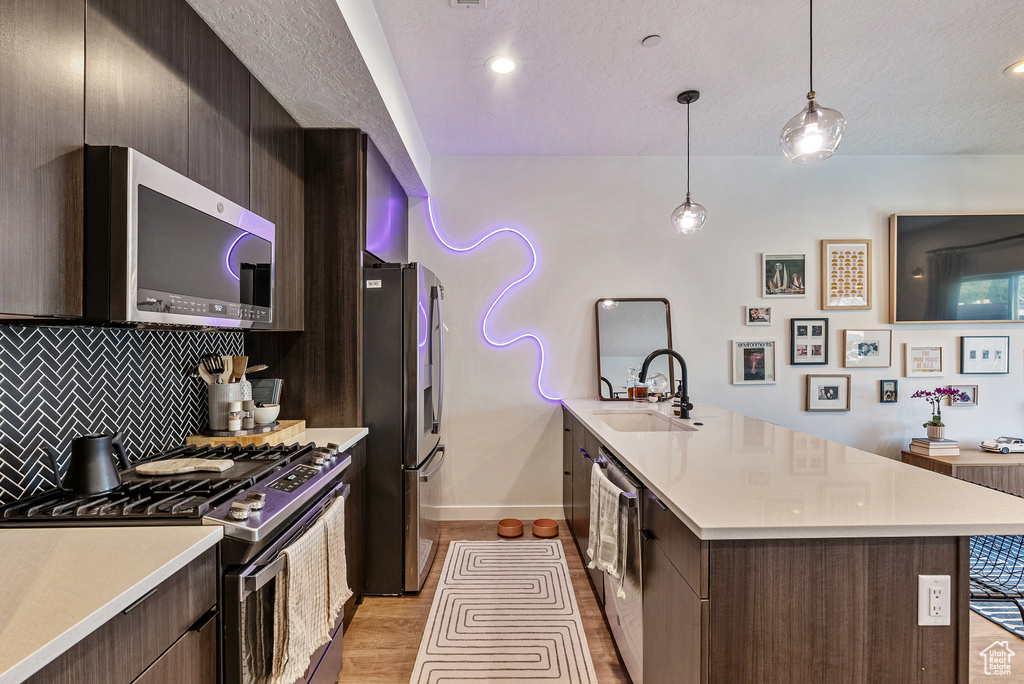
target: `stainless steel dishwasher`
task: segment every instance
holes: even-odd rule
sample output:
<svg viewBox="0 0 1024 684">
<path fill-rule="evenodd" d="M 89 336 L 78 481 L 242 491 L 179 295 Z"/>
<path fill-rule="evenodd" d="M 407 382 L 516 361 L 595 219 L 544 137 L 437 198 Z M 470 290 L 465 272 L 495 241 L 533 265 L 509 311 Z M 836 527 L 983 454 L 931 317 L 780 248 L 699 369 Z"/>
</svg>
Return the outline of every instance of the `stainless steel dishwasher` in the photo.
<svg viewBox="0 0 1024 684">
<path fill-rule="evenodd" d="M 643 684 L 643 613 L 641 520 L 642 484 L 637 480 L 602 446 L 595 462 L 604 469 L 606 475 L 613 484 L 624 492 L 620 497 L 620 524 L 626 524 L 627 531 L 626 538 L 627 547 L 626 570 L 623 586 L 624 597 L 617 596 L 618 580 L 604 572 L 605 594 L 605 613 L 614 639 L 633 684 Z"/>
</svg>

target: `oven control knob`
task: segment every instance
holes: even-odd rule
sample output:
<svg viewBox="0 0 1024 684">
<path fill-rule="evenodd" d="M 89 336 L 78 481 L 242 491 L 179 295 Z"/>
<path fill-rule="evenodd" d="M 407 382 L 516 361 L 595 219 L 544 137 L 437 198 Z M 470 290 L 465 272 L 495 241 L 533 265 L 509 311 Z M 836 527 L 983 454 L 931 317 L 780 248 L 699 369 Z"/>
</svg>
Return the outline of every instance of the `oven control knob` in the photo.
<svg viewBox="0 0 1024 684">
<path fill-rule="evenodd" d="M 255 511 L 263 508 L 265 504 L 266 494 L 259 492 L 251 492 L 247 494 L 245 503 L 249 504 L 251 510 Z"/>
<path fill-rule="evenodd" d="M 323 466 L 325 462 L 326 456 L 322 453 L 317 453 L 313 455 L 312 460 L 313 465 L 319 468 Z"/>
<path fill-rule="evenodd" d="M 328 443 L 327 448 L 330 452 L 333 458 L 339 457 L 341 453 L 341 449 L 340 446 L 334 443 Z"/>
<path fill-rule="evenodd" d="M 236 501 L 231 504 L 229 512 L 230 517 L 235 520 L 244 520 L 249 518 L 251 506 L 246 502 Z"/>
</svg>

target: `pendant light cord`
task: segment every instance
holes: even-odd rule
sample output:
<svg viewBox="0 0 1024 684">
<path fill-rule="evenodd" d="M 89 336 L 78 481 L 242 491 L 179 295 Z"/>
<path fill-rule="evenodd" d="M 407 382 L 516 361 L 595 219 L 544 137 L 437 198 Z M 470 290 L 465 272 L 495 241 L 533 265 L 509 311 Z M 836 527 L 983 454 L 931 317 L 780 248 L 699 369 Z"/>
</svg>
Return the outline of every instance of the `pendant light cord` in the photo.
<svg viewBox="0 0 1024 684">
<path fill-rule="evenodd" d="M 687 195 L 689 198 L 690 190 L 690 103 L 688 100 L 687 105 Z"/>
<path fill-rule="evenodd" d="M 809 87 L 809 91 L 814 93 L 813 82 L 813 0 L 809 0 Z"/>
</svg>

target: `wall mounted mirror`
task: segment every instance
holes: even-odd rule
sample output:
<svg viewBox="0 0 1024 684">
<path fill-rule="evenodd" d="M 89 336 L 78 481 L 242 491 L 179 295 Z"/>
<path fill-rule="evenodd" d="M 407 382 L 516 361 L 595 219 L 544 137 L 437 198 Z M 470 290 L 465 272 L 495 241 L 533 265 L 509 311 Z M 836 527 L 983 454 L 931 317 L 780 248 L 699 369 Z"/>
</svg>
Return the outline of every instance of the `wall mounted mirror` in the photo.
<svg viewBox="0 0 1024 684">
<path fill-rule="evenodd" d="M 629 379 L 629 368 L 634 367 L 639 369 L 647 355 L 654 350 L 672 347 L 669 302 L 665 299 L 601 299 L 596 302 L 596 316 L 598 351 L 598 397 L 603 400 L 629 400 L 626 387 Z M 648 374 L 661 373 L 670 379 L 671 387 L 675 387 L 674 370 L 671 357 L 663 356 L 653 362 Z"/>
</svg>

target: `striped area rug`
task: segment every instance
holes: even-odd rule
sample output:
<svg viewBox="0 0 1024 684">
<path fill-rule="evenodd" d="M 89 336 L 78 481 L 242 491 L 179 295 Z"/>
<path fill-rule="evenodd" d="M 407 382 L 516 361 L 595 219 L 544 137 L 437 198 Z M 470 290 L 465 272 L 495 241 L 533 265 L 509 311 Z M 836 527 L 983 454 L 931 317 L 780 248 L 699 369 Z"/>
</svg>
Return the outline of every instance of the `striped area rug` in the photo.
<svg viewBox="0 0 1024 684">
<path fill-rule="evenodd" d="M 413 672 L 411 684 L 445 684 L 453 682 L 484 681 L 500 684 L 541 680 L 557 684 L 596 684 L 596 676 L 560 541 L 525 541 L 451 542 Z"/>
<path fill-rule="evenodd" d="M 970 608 L 975 612 L 1020 637 L 1024 639 L 1024 622 L 1021 618 L 1021 614 L 1016 604 L 1009 602 L 994 602 L 970 601 Z"/>
</svg>

